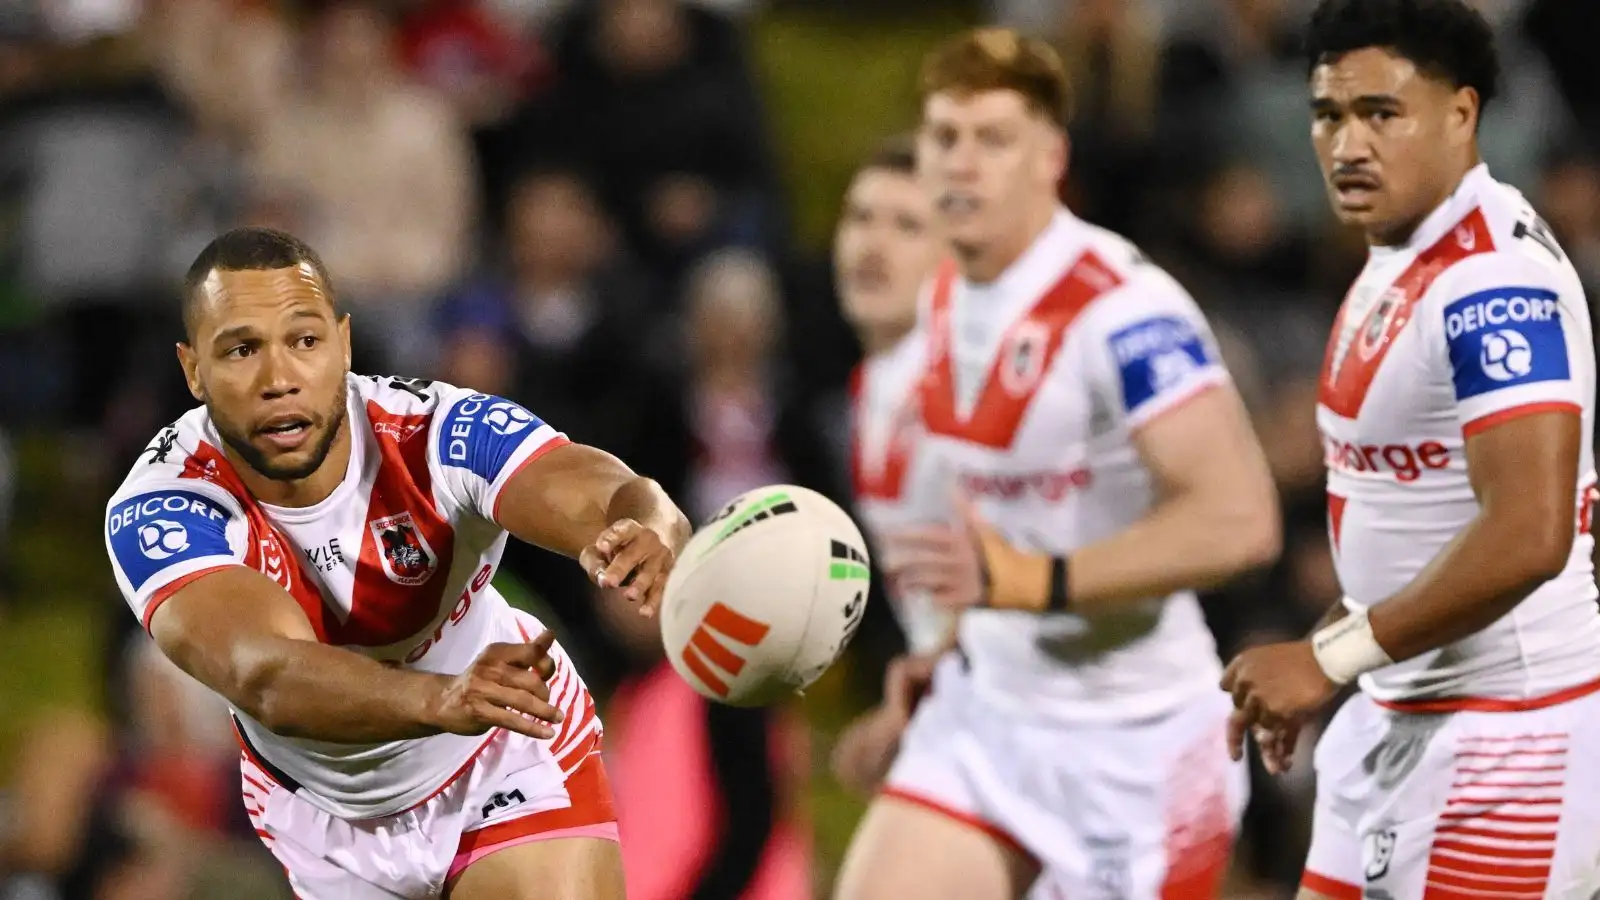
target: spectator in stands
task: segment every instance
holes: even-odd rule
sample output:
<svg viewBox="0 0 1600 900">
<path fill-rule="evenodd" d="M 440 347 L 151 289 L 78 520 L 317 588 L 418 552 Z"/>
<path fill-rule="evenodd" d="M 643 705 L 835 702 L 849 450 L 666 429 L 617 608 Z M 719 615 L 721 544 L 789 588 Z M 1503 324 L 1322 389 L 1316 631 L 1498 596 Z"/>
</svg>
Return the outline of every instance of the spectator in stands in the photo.
<svg viewBox="0 0 1600 900">
<path fill-rule="evenodd" d="M 429 372 L 434 348 L 426 327 L 426 314 L 439 295 L 462 276 L 472 260 L 477 181 L 466 129 L 447 102 L 432 91 L 408 82 L 398 67 L 393 27 L 375 3 L 358 0 L 334 0 L 309 23 L 308 81 L 262 133 L 254 163 L 261 189 L 288 215 L 290 230 L 317 247 L 333 273 L 344 304 L 364 320 L 358 334 L 376 335 L 379 342 L 356 366 L 364 371 Z"/>
<path fill-rule="evenodd" d="M 780 237 L 776 175 L 767 144 L 764 114 L 741 47 L 741 31 L 721 14 L 679 0 L 600 0 L 577 5 L 554 28 L 551 38 L 558 79 L 544 98 L 526 112 L 516 137 L 525 154 L 553 143 L 606 174 L 603 201 L 617 214 L 625 235 L 650 264 L 673 276 L 704 251 L 731 242 L 775 249 Z"/>
</svg>

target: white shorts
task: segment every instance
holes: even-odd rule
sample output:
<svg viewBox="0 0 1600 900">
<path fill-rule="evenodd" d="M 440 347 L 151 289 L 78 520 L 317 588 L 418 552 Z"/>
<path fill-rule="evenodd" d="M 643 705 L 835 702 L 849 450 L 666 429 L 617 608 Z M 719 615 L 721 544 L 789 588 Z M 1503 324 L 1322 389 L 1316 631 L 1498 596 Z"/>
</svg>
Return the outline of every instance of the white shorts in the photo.
<svg viewBox="0 0 1600 900">
<path fill-rule="evenodd" d="M 932 690 L 915 712 L 882 793 L 935 811 L 972 826 L 1029 856 L 1041 866 L 1043 896 L 1086 897 L 1115 896 L 1129 900 L 1181 897 L 1203 900 L 1217 896 L 1248 795 L 1248 769 L 1228 759 L 1224 733 L 1232 701 L 1220 690 L 1199 695 L 1192 703 L 1163 717 L 1140 722 L 1094 725 L 1011 718 L 989 709 L 972 694 L 964 663 L 954 654 L 939 664 Z"/>
<path fill-rule="evenodd" d="M 1387 708 L 1361 693 L 1340 709 L 1316 748 L 1317 795 L 1311 848 L 1302 885 L 1331 897 L 1436 900 L 1590 900 L 1600 893 L 1600 683 L 1547 700 L 1517 705 L 1487 701 L 1446 702 L 1410 712 Z"/>
<path fill-rule="evenodd" d="M 411 809 L 378 819 L 344 820 L 322 810 L 286 788 L 246 746 L 241 761 L 244 805 L 258 836 L 283 866 L 298 900 L 385 900 L 438 897 L 449 879 L 492 852 L 536 841 L 574 836 L 619 840 L 612 796 L 600 755 L 601 730 L 585 726 L 595 716 L 592 699 L 580 680 L 555 739 L 537 740 L 498 728 L 488 734 L 479 752 L 431 797 Z"/>
</svg>

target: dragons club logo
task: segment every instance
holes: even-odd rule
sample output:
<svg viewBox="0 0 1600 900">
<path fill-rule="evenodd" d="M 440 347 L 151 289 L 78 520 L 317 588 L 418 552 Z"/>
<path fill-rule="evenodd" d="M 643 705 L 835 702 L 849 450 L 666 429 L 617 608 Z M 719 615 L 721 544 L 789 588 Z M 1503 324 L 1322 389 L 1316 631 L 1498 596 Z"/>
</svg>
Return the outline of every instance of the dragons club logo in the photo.
<svg viewBox="0 0 1600 900">
<path fill-rule="evenodd" d="M 423 584 L 430 578 L 437 564 L 437 557 L 415 524 L 409 511 L 369 521 L 369 526 L 380 552 L 380 558 L 385 574 L 395 583 L 410 586 Z"/>
</svg>

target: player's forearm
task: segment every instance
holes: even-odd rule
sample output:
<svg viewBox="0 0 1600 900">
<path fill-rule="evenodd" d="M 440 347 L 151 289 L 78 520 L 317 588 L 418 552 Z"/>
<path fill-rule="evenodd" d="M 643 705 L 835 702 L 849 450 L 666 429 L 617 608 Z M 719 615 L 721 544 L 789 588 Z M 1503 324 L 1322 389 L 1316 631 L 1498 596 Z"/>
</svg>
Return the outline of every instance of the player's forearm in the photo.
<svg viewBox="0 0 1600 900">
<path fill-rule="evenodd" d="M 1275 559 L 1279 550 L 1280 536 L 1277 508 L 1269 503 L 1232 505 L 1204 495 L 1174 497 L 1122 532 L 1072 552 L 1066 567 L 1066 594 L 1071 611 L 1089 615 L 1113 613 L 1132 603 L 1165 596 L 1180 590 L 1209 588 Z M 995 583 L 1021 586 L 1007 592 L 1020 596 L 996 597 L 996 606 L 1040 610 L 1048 609 L 1050 557 L 1040 554 L 1023 554 L 1014 574 Z"/>
<path fill-rule="evenodd" d="M 253 640 L 236 648 L 228 684 L 222 685 L 224 695 L 245 713 L 275 734 L 341 743 L 370 743 L 425 737 L 442 731 L 433 723 L 433 713 L 447 681 L 441 676 L 386 665 L 353 652 L 310 641 L 274 637 Z"/>
<path fill-rule="evenodd" d="M 1535 589 L 1564 570 L 1572 543 L 1572 522 L 1566 519 L 1536 523 L 1481 514 L 1440 551 L 1420 574 L 1396 594 L 1368 611 L 1373 636 L 1390 658 L 1398 662 L 1460 640 L 1486 628 L 1512 610 Z"/>
</svg>

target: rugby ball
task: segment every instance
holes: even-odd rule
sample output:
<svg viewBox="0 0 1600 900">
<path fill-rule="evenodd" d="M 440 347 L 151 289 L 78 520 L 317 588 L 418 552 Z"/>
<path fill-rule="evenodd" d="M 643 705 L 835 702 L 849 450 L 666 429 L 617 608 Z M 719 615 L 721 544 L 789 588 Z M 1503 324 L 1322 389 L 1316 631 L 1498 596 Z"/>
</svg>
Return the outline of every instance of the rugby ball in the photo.
<svg viewBox="0 0 1600 900">
<path fill-rule="evenodd" d="M 838 658 L 862 622 L 870 581 L 867 547 L 857 526 L 843 510 L 818 492 L 792 485 L 772 485 L 741 494 L 695 532 L 668 578 L 661 609 L 661 632 L 669 661 L 681 677 L 707 699 L 735 706 L 764 706 L 811 684 Z"/>
</svg>

